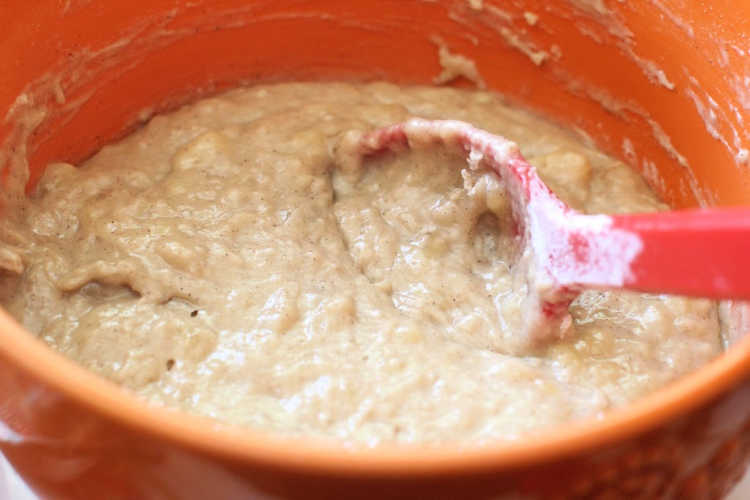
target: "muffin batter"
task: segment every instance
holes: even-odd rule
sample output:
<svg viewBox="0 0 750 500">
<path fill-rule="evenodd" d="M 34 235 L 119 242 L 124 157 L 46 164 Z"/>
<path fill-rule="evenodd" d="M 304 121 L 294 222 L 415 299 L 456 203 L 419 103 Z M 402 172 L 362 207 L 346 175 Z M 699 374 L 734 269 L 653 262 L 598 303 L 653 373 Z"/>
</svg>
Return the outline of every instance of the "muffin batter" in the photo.
<svg viewBox="0 0 750 500">
<path fill-rule="evenodd" d="M 49 165 L 33 196 L 0 223 L 1 303 L 28 328 L 59 352 L 151 401 L 233 423 L 290 434 L 322 436 L 371 447 L 383 442 L 473 442 L 514 438 L 530 430 L 596 414 L 631 401 L 708 362 L 723 349 L 716 305 L 710 301 L 620 292 L 586 292 L 572 305 L 573 331 L 567 340 L 518 352 L 507 347 L 510 331 L 499 309 L 513 299 L 509 268 L 514 249 L 507 200 L 498 178 L 438 149 L 380 155 L 359 164 L 345 161 L 347 140 L 354 134 L 414 117 L 462 120 L 515 141 L 551 188 L 570 206 L 591 213 L 652 211 L 664 208 L 639 177 L 626 166 L 586 146 L 579 138 L 533 115 L 511 107 L 493 93 L 445 88 L 401 87 L 389 84 L 294 83 L 239 89 L 152 119 L 146 126 L 120 142 L 106 147 L 78 168 L 64 163 Z"/>
</svg>

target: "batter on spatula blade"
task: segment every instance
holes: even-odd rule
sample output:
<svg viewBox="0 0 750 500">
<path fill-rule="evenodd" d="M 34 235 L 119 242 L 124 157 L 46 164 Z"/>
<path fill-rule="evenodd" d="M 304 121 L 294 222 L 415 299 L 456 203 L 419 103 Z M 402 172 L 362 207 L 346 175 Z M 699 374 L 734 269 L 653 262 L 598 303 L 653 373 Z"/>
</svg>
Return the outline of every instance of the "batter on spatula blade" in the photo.
<svg viewBox="0 0 750 500">
<path fill-rule="evenodd" d="M 580 287 L 559 285 L 553 271 L 558 260 L 550 250 L 551 244 L 562 230 L 562 220 L 581 216 L 558 199 L 539 178 L 534 167 L 525 160 L 516 144 L 502 137 L 485 132 L 461 121 L 412 119 L 405 122 L 367 133 L 346 136 L 339 153 L 344 162 L 354 164 L 344 167 L 349 171 L 359 169 L 362 158 L 387 151 L 398 153 L 408 149 L 442 147 L 466 155 L 471 169 L 490 168 L 496 172 L 509 196 L 518 248 L 516 260 L 511 265 L 514 296 L 500 307 L 502 318 L 509 328 L 504 329 L 502 343 L 506 352 L 523 353 L 553 339 L 562 339 L 571 330 L 572 320 L 567 308 L 582 291 Z M 554 251 L 561 253 L 559 246 Z"/>
</svg>

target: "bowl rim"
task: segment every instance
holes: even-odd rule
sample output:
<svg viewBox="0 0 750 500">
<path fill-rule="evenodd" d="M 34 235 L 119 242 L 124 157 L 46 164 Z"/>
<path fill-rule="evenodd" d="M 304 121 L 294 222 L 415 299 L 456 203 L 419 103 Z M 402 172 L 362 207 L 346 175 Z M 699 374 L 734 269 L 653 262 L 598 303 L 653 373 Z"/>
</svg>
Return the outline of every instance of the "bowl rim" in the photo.
<svg viewBox="0 0 750 500">
<path fill-rule="evenodd" d="M 542 464 L 621 441 L 653 429 L 698 407 L 742 381 L 750 371 L 750 335 L 746 337 L 708 364 L 624 408 L 613 410 L 601 418 L 595 417 L 554 426 L 517 441 L 502 441 L 477 447 L 458 447 L 454 445 L 405 445 L 387 444 L 374 448 L 347 447 L 344 443 L 308 437 L 287 437 L 265 434 L 262 430 L 222 424 L 210 419 L 155 405 L 110 381 L 93 373 L 57 352 L 26 330 L 4 310 L 0 308 L 0 354 L 16 368 L 96 414 L 128 429 L 193 451 L 236 462 L 294 469 L 304 473 L 365 477 L 383 476 L 408 478 L 450 474 L 472 474 Z"/>
</svg>

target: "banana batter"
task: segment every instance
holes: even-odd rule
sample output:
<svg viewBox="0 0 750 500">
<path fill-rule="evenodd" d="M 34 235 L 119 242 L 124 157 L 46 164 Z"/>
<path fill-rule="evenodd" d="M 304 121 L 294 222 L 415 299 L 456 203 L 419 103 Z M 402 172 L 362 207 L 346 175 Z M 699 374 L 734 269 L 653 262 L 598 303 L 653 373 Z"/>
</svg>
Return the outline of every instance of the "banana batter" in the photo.
<svg viewBox="0 0 750 500">
<path fill-rule="evenodd" d="M 513 293 L 509 269 L 514 249 L 507 199 L 498 178 L 438 149 L 376 156 L 354 169 L 341 167 L 347 136 L 416 117 L 463 120 L 514 141 L 554 191 L 572 207 L 591 213 L 653 211 L 665 208 L 634 171 L 586 145 L 580 138 L 487 92 L 387 84 L 289 83 L 238 89 L 155 118 L 121 142 L 106 147 L 79 167 L 64 163 L 50 164 L 32 196 L 0 223 L 0 303 L 33 332 L 59 352 L 153 402 L 232 423 L 282 433 L 328 437 L 367 447 L 386 442 L 475 442 L 515 438 L 531 430 L 600 413 L 625 404 L 708 362 L 723 350 L 716 304 L 711 301 L 618 292 L 587 291 L 572 305 L 573 331 L 568 339 L 517 353 L 504 344 L 511 334 L 498 309 Z"/>
</svg>

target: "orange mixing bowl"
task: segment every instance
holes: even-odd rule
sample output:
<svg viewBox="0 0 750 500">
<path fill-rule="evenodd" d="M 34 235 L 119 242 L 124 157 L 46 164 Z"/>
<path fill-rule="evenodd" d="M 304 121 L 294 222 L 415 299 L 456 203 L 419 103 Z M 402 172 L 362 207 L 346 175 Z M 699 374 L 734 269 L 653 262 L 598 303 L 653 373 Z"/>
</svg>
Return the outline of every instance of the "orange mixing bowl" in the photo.
<svg viewBox="0 0 750 500">
<path fill-rule="evenodd" d="M 440 72 L 438 45 L 472 59 L 487 86 L 582 130 L 602 148 L 634 165 L 673 206 L 750 203 L 749 141 L 743 120 L 750 119 L 750 3 L 729 1 L 501 0 L 254 0 L 2 0 L 0 18 L 5 20 L 0 37 L 0 113 L 6 117 L 0 125 L 2 181 L 9 187 L 28 164 L 32 184 L 47 163 L 56 160 L 76 162 L 135 127 L 154 112 L 246 82 L 288 79 L 374 79 L 428 83 Z M 463 450 L 450 447 L 392 447 L 352 451 L 328 442 L 279 438 L 149 406 L 122 389 L 86 371 L 52 351 L 0 310 L 0 448 L 31 486 L 48 498 L 388 498 L 715 498 L 725 493 L 743 472 L 750 450 L 750 343 L 740 338 L 750 329 L 747 311 L 737 304 L 733 309 L 735 346 L 712 364 L 651 396 L 601 419 L 575 423 L 540 433 L 518 442 Z"/>
</svg>

